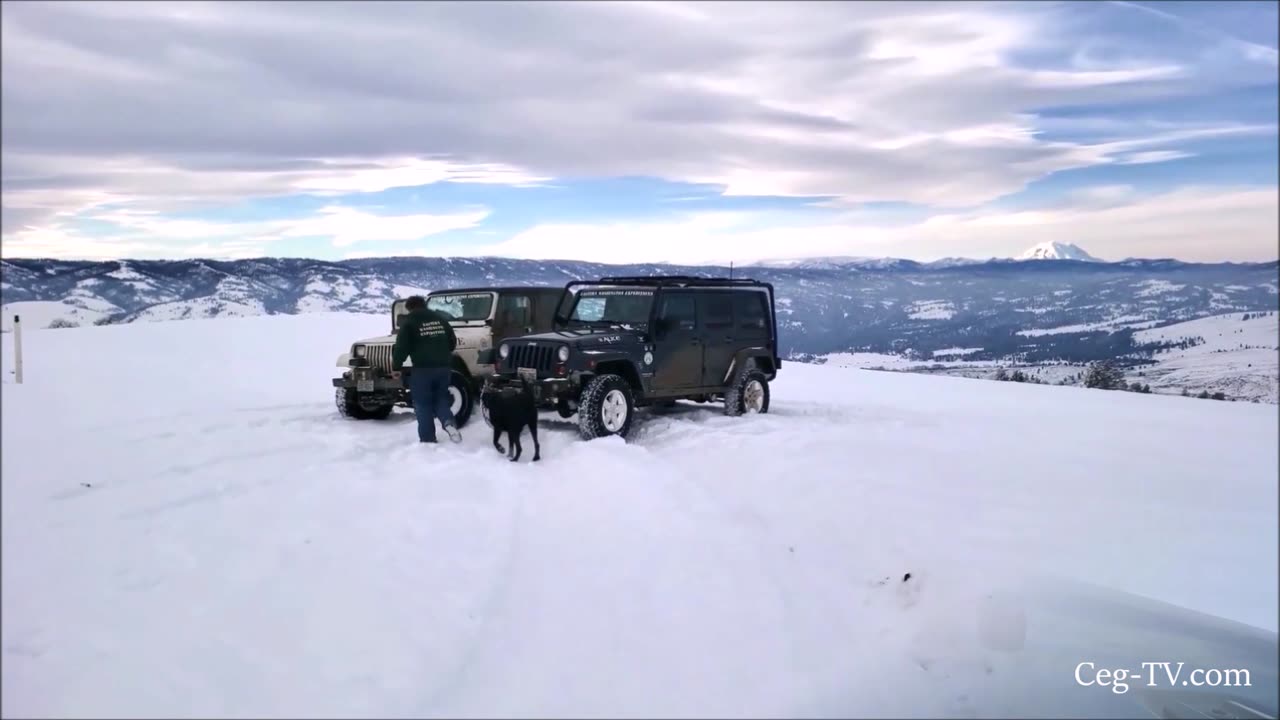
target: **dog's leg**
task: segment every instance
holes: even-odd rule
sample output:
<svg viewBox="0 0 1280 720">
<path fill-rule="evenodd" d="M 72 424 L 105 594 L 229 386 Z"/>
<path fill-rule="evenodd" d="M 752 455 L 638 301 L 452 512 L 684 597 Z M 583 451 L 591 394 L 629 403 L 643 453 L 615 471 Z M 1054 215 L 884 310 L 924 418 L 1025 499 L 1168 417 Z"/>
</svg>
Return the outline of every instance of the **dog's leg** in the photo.
<svg viewBox="0 0 1280 720">
<path fill-rule="evenodd" d="M 539 461 L 540 457 L 540 446 L 537 434 L 537 423 L 536 416 L 529 426 L 531 436 L 533 440 L 535 451 L 532 461 L 535 462 Z"/>
<path fill-rule="evenodd" d="M 493 444 L 498 453 L 505 453 L 506 451 L 500 443 L 500 439 L 502 431 L 501 426 L 495 423 L 493 430 Z"/>
<path fill-rule="evenodd" d="M 518 426 L 514 429 L 512 442 L 515 449 L 514 456 L 511 458 L 512 462 L 517 462 L 522 454 L 522 445 L 520 441 L 520 438 L 523 428 Z"/>
<path fill-rule="evenodd" d="M 514 461 L 518 445 L 518 430 L 507 429 L 508 447 L 507 455 L 508 459 Z"/>
</svg>

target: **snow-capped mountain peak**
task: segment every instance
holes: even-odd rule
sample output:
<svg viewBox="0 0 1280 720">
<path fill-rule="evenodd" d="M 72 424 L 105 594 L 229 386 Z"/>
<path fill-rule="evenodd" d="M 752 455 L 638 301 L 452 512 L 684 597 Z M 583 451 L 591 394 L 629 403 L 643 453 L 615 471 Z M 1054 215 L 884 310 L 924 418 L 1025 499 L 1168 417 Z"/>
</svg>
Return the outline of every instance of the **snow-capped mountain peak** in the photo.
<svg viewBox="0 0 1280 720">
<path fill-rule="evenodd" d="M 1069 243 L 1054 242 L 1050 241 L 1039 244 L 1027 250 L 1019 258 L 1023 260 L 1070 260 L 1094 262 L 1101 261 L 1076 245 Z"/>
</svg>

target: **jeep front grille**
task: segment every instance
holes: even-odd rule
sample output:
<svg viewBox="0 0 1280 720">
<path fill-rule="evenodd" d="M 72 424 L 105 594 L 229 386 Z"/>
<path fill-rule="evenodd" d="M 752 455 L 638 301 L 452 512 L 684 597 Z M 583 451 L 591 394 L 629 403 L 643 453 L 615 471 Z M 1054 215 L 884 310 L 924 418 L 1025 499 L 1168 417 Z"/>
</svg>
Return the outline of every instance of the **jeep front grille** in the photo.
<svg viewBox="0 0 1280 720">
<path fill-rule="evenodd" d="M 392 368 L 392 346 L 389 344 L 372 344 L 366 346 L 366 355 L 371 367 L 379 369 L 386 372 L 390 372 Z"/>
<path fill-rule="evenodd" d="M 548 345 L 531 345 L 518 342 L 511 343 L 511 348 L 508 358 L 510 369 L 530 368 L 540 371 L 549 371 L 555 358 L 556 348 Z"/>
</svg>

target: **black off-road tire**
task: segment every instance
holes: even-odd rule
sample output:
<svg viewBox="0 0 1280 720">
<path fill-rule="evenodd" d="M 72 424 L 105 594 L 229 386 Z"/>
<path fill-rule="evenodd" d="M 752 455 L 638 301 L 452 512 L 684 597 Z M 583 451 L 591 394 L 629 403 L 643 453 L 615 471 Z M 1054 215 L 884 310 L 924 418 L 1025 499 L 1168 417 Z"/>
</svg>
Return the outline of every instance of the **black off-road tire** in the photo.
<svg viewBox="0 0 1280 720">
<path fill-rule="evenodd" d="M 456 428 L 462 429 L 469 421 L 477 401 L 477 393 L 469 378 L 462 373 L 455 370 L 450 373 L 450 388 L 461 394 L 462 401 L 459 409 L 454 415 Z"/>
<path fill-rule="evenodd" d="M 578 408 L 579 434 L 585 441 L 615 435 L 626 438 L 632 426 L 636 410 L 632 389 L 625 379 L 616 374 L 602 374 L 592 379 L 583 390 Z M 625 408 L 625 417 L 620 425 L 612 429 L 606 426 L 603 414 L 607 404 L 612 405 L 615 400 L 620 400 Z"/>
<path fill-rule="evenodd" d="M 770 389 L 766 375 L 752 363 L 748 363 L 735 377 L 734 383 L 727 389 L 724 398 L 724 411 L 727 416 L 739 416 L 748 412 L 747 404 L 748 388 L 757 386 L 761 395 L 759 409 L 755 411 L 763 414 L 768 412 L 770 401 Z"/>
<path fill-rule="evenodd" d="M 335 389 L 335 403 L 341 415 L 349 419 L 362 420 L 382 420 L 388 418 L 395 405 L 387 404 L 375 410 L 368 410 L 361 406 L 358 399 L 358 393 L 352 388 L 340 387 Z"/>
</svg>

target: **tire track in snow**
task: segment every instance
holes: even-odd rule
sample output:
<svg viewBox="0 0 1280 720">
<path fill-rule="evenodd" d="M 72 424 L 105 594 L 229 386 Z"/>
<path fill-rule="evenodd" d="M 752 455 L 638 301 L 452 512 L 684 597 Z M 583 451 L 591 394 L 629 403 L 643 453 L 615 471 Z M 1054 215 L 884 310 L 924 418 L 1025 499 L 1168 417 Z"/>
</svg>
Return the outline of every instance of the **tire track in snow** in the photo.
<svg viewBox="0 0 1280 720">
<path fill-rule="evenodd" d="M 475 614 L 480 620 L 480 624 L 448 670 L 435 676 L 430 689 L 421 697 L 415 698 L 397 715 L 407 717 L 447 717 L 448 713 L 436 711 L 459 687 L 464 685 L 485 649 L 492 643 L 495 630 L 493 618 L 502 616 L 511 602 L 511 587 L 521 550 L 524 508 L 529 487 L 525 481 L 517 489 L 515 503 L 510 513 L 511 519 L 502 560 L 498 565 L 484 598 L 479 603 Z"/>
<path fill-rule="evenodd" d="M 777 697 L 778 678 L 760 678 L 760 661 L 787 655 L 787 641 L 772 631 L 787 614 L 774 592 L 758 586 L 755 558 L 721 535 L 708 548 L 705 515 L 688 509 L 679 493 L 654 482 L 650 452 L 615 441 L 599 441 L 566 447 L 560 460 L 580 468 L 599 467 L 600 475 L 531 479 L 521 515 L 521 528 L 508 586 L 494 604 L 489 624 L 451 679 L 453 686 L 429 698 L 431 713 L 451 716 L 525 714 L 669 714 L 679 712 L 750 714 L 763 704 L 743 697 L 742 689 Z M 732 662 L 706 666 L 698 659 L 708 653 L 722 654 L 725 644 L 742 648 Z M 650 566 L 657 572 L 632 574 Z"/>
<path fill-rule="evenodd" d="M 744 456 L 743 463 L 759 469 L 778 459 L 772 451 L 758 459 L 751 457 L 769 444 L 780 423 L 766 416 L 727 418 L 712 438 L 706 433 L 687 433 L 688 423 L 677 420 L 651 426 L 646 443 L 681 465 L 686 478 L 673 486 L 685 491 L 691 502 L 711 508 L 727 525 L 738 529 L 743 544 L 754 547 L 761 568 L 784 598 L 791 619 L 788 636 L 794 649 L 791 668 L 801 668 L 805 677 L 797 704 L 847 686 L 848 681 L 869 659 L 860 655 L 857 649 L 870 643 L 889 651 L 890 658 L 875 658 L 914 666 L 928 673 L 936 669 L 938 655 L 926 642 L 933 633 L 921 627 L 922 617 L 911 610 L 920 602 L 929 573 L 915 562 L 911 582 L 903 583 L 903 552 L 892 539 L 876 543 L 888 552 L 868 563 L 867 552 L 853 558 L 890 573 L 876 580 L 844 572 L 837 566 L 819 566 L 804 558 L 805 550 L 840 552 L 839 538 L 831 538 L 824 548 L 798 548 L 795 538 L 784 543 L 770 520 L 771 512 L 753 506 L 748 487 L 735 491 L 734 478 L 703 460 L 707 456 L 699 449 L 718 439 L 721 451 Z M 784 453 L 791 458 L 805 457 L 808 448 L 848 444 L 849 422 L 836 424 L 826 421 L 799 430 L 807 435 L 803 445 L 793 444 L 800 433 L 791 433 Z M 877 512 L 876 507 L 857 504 L 850 508 L 850 525 L 866 524 L 856 518 Z M 847 471 L 832 481 L 846 485 L 860 481 Z M 796 712 L 801 705 L 777 708 L 782 715 Z M 887 695 L 877 700 L 891 705 L 897 698 Z M 796 418 L 826 413 L 799 412 Z M 780 483 L 796 476 L 777 474 Z M 784 467 L 794 470 L 797 463 L 786 460 Z M 707 429 L 706 419 L 698 424 Z"/>
</svg>

